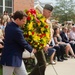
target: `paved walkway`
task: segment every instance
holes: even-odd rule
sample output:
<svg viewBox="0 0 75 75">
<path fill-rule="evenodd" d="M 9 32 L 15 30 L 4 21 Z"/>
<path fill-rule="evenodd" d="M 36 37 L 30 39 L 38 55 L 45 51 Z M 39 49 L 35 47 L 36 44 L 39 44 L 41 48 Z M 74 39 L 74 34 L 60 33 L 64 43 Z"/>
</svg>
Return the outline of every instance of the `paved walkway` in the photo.
<svg viewBox="0 0 75 75">
<path fill-rule="evenodd" d="M 56 65 L 48 65 L 46 69 L 45 75 L 75 75 L 75 59 L 73 58 L 69 58 L 69 59 L 62 62 L 57 62 Z"/>
</svg>

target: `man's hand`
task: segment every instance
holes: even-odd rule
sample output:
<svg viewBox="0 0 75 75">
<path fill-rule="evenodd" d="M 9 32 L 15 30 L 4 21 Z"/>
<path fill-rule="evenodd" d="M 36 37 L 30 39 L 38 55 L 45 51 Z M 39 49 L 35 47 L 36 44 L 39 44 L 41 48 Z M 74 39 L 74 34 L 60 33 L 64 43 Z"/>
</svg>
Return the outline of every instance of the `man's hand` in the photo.
<svg viewBox="0 0 75 75">
<path fill-rule="evenodd" d="M 35 53 L 38 51 L 35 49 L 33 49 L 32 52 Z"/>
<path fill-rule="evenodd" d="M 49 47 L 50 46 L 45 46 L 44 49 L 44 51 L 47 51 Z"/>
<path fill-rule="evenodd" d="M 1 43 L 0 46 L 0 48 L 3 48 L 4 47 Z"/>
</svg>

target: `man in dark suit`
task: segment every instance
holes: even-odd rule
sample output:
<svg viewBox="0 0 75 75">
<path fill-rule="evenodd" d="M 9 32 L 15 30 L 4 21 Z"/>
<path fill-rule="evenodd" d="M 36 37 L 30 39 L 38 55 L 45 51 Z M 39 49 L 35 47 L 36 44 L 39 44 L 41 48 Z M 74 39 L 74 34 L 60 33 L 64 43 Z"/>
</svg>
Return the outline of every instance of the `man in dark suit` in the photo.
<svg viewBox="0 0 75 75">
<path fill-rule="evenodd" d="M 60 34 L 62 38 L 62 41 L 66 43 L 69 43 L 69 40 L 67 31 L 68 31 L 67 27 L 64 27 L 62 30 L 62 32 Z"/>
<path fill-rule="evenodd" d="M 27 75 L 26 69 L 24 63 L 22 59 L 22 54 L 24 50 L 25 49 L 29 51 L 30 52 L 34 52 L 35 54 L 36 50 L 37 49 L 33 49 L 26 41 L 23 36 L 22 31 L 20 28 L 20 26 L 24 25 L 26 22 L 27 15 L 23 12 L 21 11 L 16 11 L 14 14 L 13 19 L 14 17 L 14 21 L 7 24 L 6 28 L 5 29 L 5 34 L 4 47 L 2 53 L 1 59 L 1 63 L 3 66 L 3 75 L 12 75 L 14 71 L 15 75 Z"/>
</svg>

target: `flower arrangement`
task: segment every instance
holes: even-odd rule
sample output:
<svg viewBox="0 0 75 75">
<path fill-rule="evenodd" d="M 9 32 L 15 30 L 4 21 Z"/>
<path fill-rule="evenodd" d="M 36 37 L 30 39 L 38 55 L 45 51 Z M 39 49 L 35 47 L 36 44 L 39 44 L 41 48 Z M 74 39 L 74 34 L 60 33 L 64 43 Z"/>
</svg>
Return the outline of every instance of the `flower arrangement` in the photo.
<svg viewBox="0 0 75 75">
<path fill-rule="evenodd" d="M 23 29 L 24 33 L 24 36 L 27 41 L 30 45 L 38 50 L 41 50 L 46 46 L 50 39 L 50 30 L 49 26 L 46 21 L 46 19 L 42 14 L 38 13 L 38 11 L 34 9 L 29 9 L 31 10 L 25 10 L 26 14 L 28 15 L 27 19 L 27 23 L 25 24 Z"/>
</svg>

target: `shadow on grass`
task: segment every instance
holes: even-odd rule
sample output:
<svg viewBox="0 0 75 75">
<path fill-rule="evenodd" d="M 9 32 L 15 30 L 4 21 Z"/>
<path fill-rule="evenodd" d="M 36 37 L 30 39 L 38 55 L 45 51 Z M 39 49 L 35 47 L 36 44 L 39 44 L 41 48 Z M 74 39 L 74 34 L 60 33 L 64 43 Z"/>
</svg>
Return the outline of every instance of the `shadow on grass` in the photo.
<svg viewBox="0 0 75 75">
<path fill-rule="evenodd" d="M 26 59 L 28 60 L 24 60 L 24 61 L 26 68 L 27 72 L 32 72 L 30 71 L 34 68 L 35 64 L 35 61 L 32 59 Z"/>
</svg>

